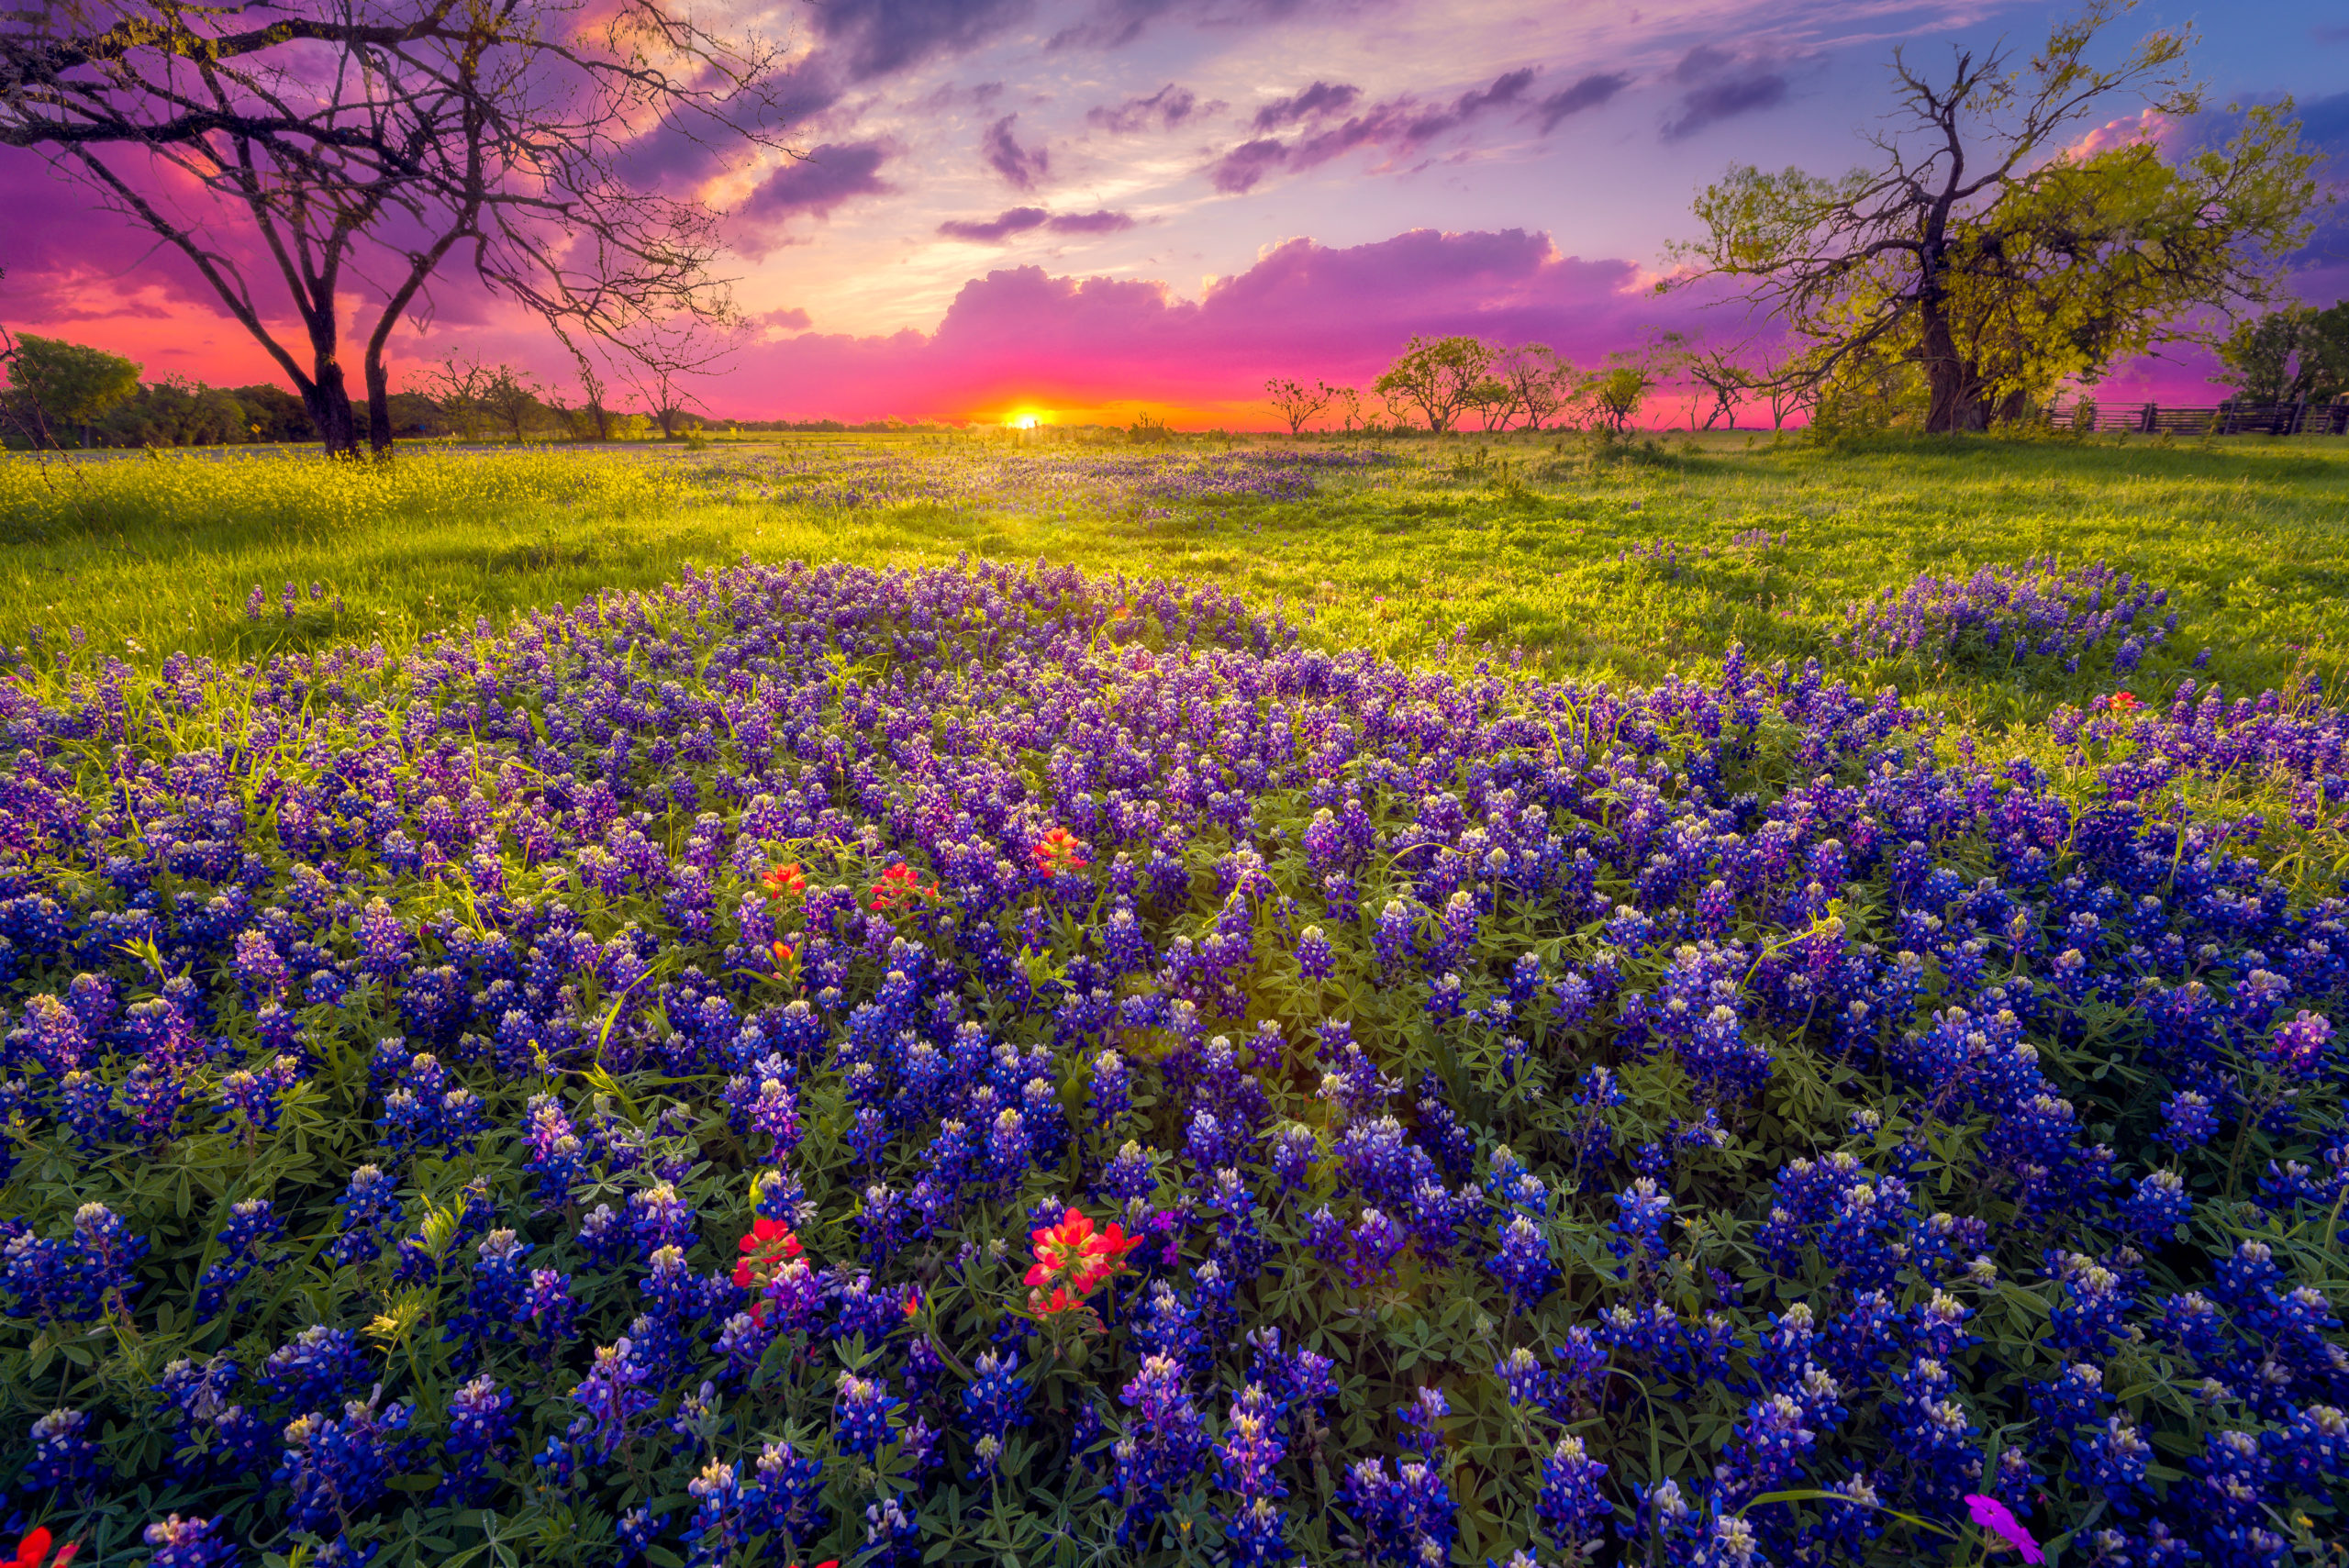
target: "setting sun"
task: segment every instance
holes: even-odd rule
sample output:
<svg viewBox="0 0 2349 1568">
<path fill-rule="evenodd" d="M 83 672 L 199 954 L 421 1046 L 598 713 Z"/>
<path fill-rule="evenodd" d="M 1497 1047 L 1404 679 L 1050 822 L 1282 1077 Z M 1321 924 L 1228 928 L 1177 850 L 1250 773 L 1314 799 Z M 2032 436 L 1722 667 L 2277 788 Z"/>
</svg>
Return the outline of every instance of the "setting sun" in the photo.
<svg viewBox="0 0 2349 1568">
<path fill-rule="evenodd" d="M 1041 417 L 1036 413 L 1024 411 L 1014 413 L 1006 421 L 1008 428 L 1022 430 L 1029 430 L 1036 428 L 1041 421 Z"/>
</svg>

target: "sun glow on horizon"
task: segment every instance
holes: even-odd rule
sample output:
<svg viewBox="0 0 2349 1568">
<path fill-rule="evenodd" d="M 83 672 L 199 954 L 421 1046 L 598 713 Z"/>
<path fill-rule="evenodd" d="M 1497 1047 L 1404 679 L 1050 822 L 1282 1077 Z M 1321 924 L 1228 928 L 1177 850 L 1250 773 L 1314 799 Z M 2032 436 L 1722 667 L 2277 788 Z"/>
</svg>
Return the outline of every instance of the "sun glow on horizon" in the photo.
<svg viewBox="0 0 2349 1568">
<path fill-rule="evenodd" d="M 1033 430 L 1047 420 L 1049 416 L 1034 410 L 1016 409 L 1005 418 L 1006 428 L 1019 430 Z"/>
</svg>

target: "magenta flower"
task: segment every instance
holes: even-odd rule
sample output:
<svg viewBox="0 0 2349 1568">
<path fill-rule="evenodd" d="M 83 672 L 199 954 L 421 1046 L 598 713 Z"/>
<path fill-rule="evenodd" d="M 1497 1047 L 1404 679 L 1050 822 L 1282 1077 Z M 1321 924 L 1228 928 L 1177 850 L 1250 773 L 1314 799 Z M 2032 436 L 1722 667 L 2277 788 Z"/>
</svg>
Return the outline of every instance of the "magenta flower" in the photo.
<svg viewBox="0 0 2349 1568">
<path fill-rule="evenodd" d="M 2045 1554 L 2034 1538 L 2016 1518 L 2006 1504 L 1991 1497 L 1978 1494 L 1965 1496 L 1972 1522 L 1995 1534 L 2018 1550 L 2025 1563 L 2035 1565 L 2045 1562 Z"/>
</svg>

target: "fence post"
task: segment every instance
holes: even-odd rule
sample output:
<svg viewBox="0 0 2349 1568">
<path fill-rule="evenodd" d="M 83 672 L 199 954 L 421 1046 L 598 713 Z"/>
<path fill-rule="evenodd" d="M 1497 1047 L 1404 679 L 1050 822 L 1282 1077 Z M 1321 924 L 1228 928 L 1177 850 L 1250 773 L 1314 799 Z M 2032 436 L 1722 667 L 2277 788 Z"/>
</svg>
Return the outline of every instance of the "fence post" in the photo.
<svg viewBox="0 0 2349 1568">
<path fill-rule="evenodd" d="M 2147 434 L 2153 434 L 2157 432 L 2157 404 L 2149 401 L 2144 406 L 2142 415 L 2141 432 Z"/>
</svg>

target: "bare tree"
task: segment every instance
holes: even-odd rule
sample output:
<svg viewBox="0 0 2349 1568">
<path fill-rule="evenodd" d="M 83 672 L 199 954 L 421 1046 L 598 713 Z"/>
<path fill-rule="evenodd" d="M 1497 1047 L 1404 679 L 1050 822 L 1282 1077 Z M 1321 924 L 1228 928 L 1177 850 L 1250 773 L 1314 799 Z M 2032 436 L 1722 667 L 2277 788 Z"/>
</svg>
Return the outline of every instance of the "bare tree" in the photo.
<svg viewBox="0 0 2349 1568">
<path fill-rule="evenodd" d="M 696 200 L 635 190 L 621 174 L 621 154 L 632 141 L 656 132 L 753 150 L 775 145 L 764 124 L 783 61 L 765 40 L 709 30 L 678 0 L 284 0 L 202 5 L 187 0 L 56 0 L 0 13 L 0 146 L 32 149 L 183 255 L 293 382 L 330 453 L 352 453 L 358 445 L 340 333 L 362 299 L 369 445 L 381 453 L 391 444 L 385 344 L 398 319 L 429 314 L 429 284 L 460 252 L 483 286 L 540 315 L 563 335 L 618 339 L 648 319 L 723 307 L 723 285 L 713 276 L 718 216 Z M 273 272 L 307 342 L 280 342 L 262 278 Z"/>
<path fill-rule="evenodd" d="M 1754 373 L 1745 361 L 1747 344 L 1709 341 L 1688 333 L 1675 331 L 1662 334 L 1660 360 L 1690 389 L 1689 420 L 1692 431 L 1700 428 L 1709 429 L 1724 417 L 1733 429 L 1738 405 L 1754 388 Z"/>
<path fill-rule="evenodd" d="M 462 350 L 451 350 L 416 376 L 461 439 L 479 440 L 483 419 L 487 411 L 484 399 L 495 372 Z"/>
<path fill-rule="evenodd" d="M 1309 387 L 1295 379 L 1273 378 L 1265 383 L 1268 397 L 1288 424 L 1292 437 L 1299 436 L 1304 426 L 1330 405 L 1337 395 L 1337 390 L 1319 379 Z"/>
<path fill-rule="evenodd" d="M 713 370 L 736 350 L 741 340 L 741 323 L 730 315 L 718 321 L 703 314 L 685 314 L 663 322 L 651 323 L 626 339 L 615 369 L 657 424 L 664 439 L 674 439 L 682 421 L 693 408 L 707 408 L 690 383 Z"/>
<path fill-rule="evenodd" d="M 577 378 L 580 387 L 582 414 L 594 439 L 602 442 L 611 440 L 612 417 L 607 401 L 607 386 L 604 377 L 590 357 L 582 351 L 577 360 Z"/>
<path fill-rule="evenodd" d="M 1827 355 L 1818 346 L 1787 335 L 1775 340 L 1758 342 L 1747 350 L 1751 390 L 1762 397 L 1770 408 L 1774 430 L 1783 430 L 1787 417 L 1814 406 L 1827 372 Z"/>
<path fill-rule="evenodd" d="M 1344 432 L 1351 435 L 1363 426 L 1362 397 L 1359 390 L 1348 384 L 1332 387 L 1333 404 L 1339 412 Z"/>
<path fill-rule="evenodd" d="M 503 362 L 494 368 L 480 396 L 481 408 L 507 428 L 516 442 L 522 440 L 529 417 L 540 407 L 538 384 L 527 373 Z"/>
</svg>

